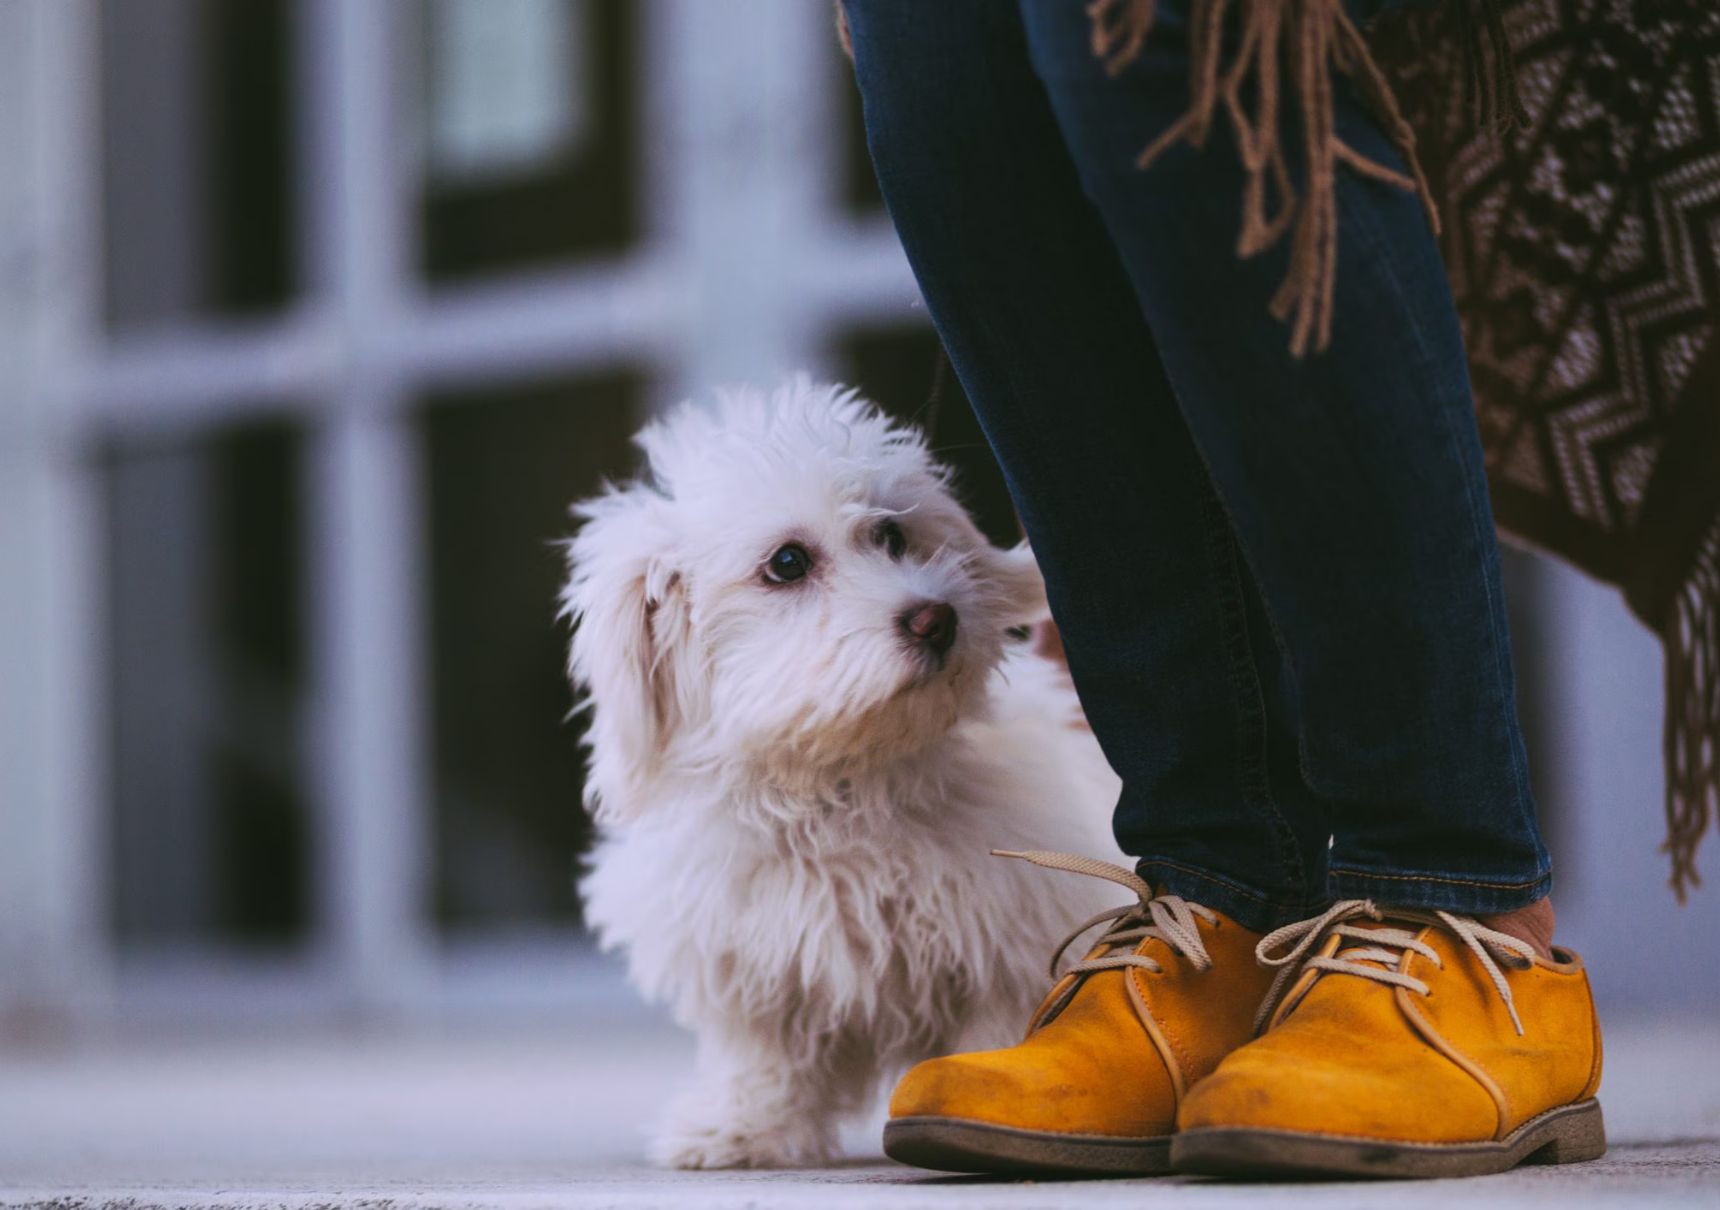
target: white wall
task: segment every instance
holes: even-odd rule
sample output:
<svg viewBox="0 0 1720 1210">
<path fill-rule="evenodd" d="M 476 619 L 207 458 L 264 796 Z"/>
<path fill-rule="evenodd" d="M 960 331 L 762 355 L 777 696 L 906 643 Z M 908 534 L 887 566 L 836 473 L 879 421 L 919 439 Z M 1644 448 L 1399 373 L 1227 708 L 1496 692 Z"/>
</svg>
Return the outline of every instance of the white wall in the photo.
<svg viewBox="0 0 1720 1210">
<path fill-rule="evenodd" d="M 1720 999 L 1720 835 L 1709 835 L 1698 855 L 1708 882 L 1680 909 L 1667 885 L 1669 859 L 1657 849 L 1664 835 L 1661 747 L 1662 661 L 1658 640 L 1629 614 L 1618 593 L 1549 560 L 1542 570 L 1538 640 L 1545 654 L 1543 694 L 1551 725 L 1543 737 L 1541 797 L 1559 811 L 1554 900 L 1559 916 L 1559 940 L 1579 950 L 1588 962 L 1601 1006 L 1621 1012 L 1670 1008 L 1715 1016 Z"/>
</svg>

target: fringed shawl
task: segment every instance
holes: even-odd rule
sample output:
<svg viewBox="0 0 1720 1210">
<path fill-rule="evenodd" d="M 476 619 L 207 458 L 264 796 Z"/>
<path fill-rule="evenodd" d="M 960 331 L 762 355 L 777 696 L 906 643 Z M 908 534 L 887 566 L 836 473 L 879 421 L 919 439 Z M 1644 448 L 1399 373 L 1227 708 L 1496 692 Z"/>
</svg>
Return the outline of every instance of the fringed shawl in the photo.
<svg viewBox="0 0 1720 1210">
<path fill-rule="evenodd" d="M 1503 531 L 1622 589 L 1632 613 L 1661 637 L 1665 653 L 1664 749 L 1670 883 L 1680 900 L 1700 882 L 1693 856 L 1710 820 L 1720 818 L 1720 4 L 1709 0 L 1503 0 L 1498 18 L 1515 65 L 1516 122 L 1498 134 L 1474 123 L 1462 84 L 1479 50 L 1466 35 L 1463 0 L 1450 1 L 1379 22 L 1373 49 L 1416 136 L 1426 177 L 1444 215 L 1443 252 L 1464 327 L 1496 516 Z"/>
</svg>

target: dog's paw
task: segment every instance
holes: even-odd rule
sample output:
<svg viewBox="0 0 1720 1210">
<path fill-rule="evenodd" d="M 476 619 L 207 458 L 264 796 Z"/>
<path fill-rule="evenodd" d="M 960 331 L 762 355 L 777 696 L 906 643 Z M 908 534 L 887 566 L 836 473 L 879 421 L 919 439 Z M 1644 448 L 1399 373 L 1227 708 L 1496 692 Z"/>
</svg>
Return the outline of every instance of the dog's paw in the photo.
<svg viewBox="0 0 1720 1210">
<path fill-rule="evenodd" d="M 831 1145 L 812 1139 L 794 1139 L 793 1133 L 764 1135 L 724 1126 L 711 1126 L 703 1129 L 662 1134 L 652 1147 L 652 1160 L 671 1169 L 803 1169 L 831 1162 Z"/>
<path fill-rule="evenodd" d="M 653 1140 L 649 1157 L 657 1166 L 687 1170 L 734 1168 L 747 1166 L 738 1140 L 731 1137 L 724 1137 L 721 1131 L 713 1130 L 702 1134 L 666 1135 Z"/>
<path fill-rule="evenodd" d="M 684 1169 L 785 1168 L 816 1166 L 827 1163 L 833 1158 L 834 1142 L 826 1132 L 808 1127 L 805 1123 L 783 1124 L 771 1129 L 752 1123 L 733 1122 L 697 1124 L 682 1121 L 671 1124 L 656 1138 L 651 1149 L 651 1159 L 662 1166 Z"/>
</svg>

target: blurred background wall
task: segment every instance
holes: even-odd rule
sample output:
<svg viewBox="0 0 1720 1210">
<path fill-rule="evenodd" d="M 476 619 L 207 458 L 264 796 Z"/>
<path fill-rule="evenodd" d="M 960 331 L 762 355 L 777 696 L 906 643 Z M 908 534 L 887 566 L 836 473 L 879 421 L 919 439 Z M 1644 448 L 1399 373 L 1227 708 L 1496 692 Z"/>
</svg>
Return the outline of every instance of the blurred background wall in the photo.
<svg viewBox="0 0 1720 1210">
<path fill-rule="evenodd" d="M 628 1000 L 583 936 L 571 877 L 588 832 L 579 808 L 580 764 L 553 607 L 567 503 L 631 468 L 630 432 L 653 411 L 715 383 L 773 379 L 800 366 L 857 382 L 895 413 L 915 416 L 931 388 L 935 343 L 869 176 L 853 93 L 823 0 L 0 0 L 0 1038 L 161 1023 L 547 1017 Z M 1658 649 L 1611 593 L 1525 554 L 1510 559 L 1524 709 L 1558 873 L 1562 939 L 1586 951 L 1603 1001 L 1618 1011 L 1708 1012 L 1720 992 L 1720 888 L 1678 910 L 1663 887 Z M 940 407 L 937 437 L 988 529 L 1007 538 L 1010 510 L 958 393 Z M 1709 841 L 1701 861 L 1720 881 L 1720 842 Z"/>
</svg>

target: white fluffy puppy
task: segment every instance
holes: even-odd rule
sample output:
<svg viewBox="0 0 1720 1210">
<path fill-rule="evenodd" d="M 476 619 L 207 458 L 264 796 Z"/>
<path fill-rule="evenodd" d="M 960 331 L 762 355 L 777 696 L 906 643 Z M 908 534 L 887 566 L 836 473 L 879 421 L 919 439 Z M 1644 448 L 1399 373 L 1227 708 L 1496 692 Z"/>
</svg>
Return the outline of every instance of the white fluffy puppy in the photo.
<svg viewBox="0 0 1720 1210">
<path fill-rule="evenodd" d="M 881 1080 L 924 1056 L 1015 1041 L 1046 984 L 1045 958 L 1070 927 L 1114 899 L 1094 880 L 1065 878 L 988 856 L 990 847 L 1059 849 L 1116 857 L 1108 821 L 1118 786 L 1081 718 L 1065 672 L 1007 632 L 1045 614 L 1044 588 L 1029 550 L 992 547 L 954 498 L 917 432 L 894 425 L 852 391 L 800 378 L 774 392 L 723 393 L 711 410 L 687 405 L 638 435 L 649 464 L 644 478 L 579 505 L 563 607 L 575 623 L 569 673 L 590 697 L 588 801 L 602 832 L 582 887 L 589 919 L 606 947 L 626 948 L 632 980 L 698 1035 L 697 1079 L 672 1108 L 653 1148 L 659 1161 L 685 1167 L 801 1165 L 830 1158 L 842 1117 L 867 1108 Z"/>
</svg>

